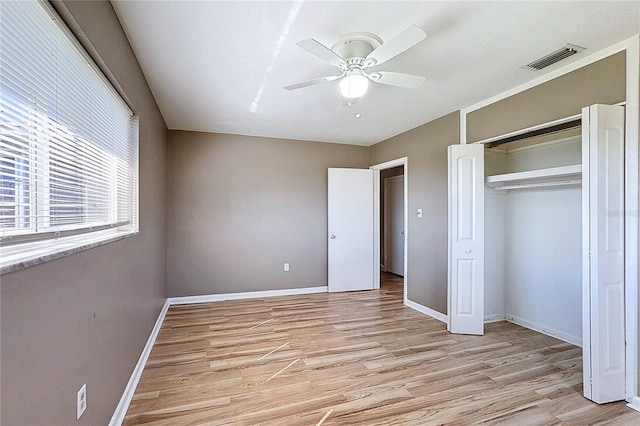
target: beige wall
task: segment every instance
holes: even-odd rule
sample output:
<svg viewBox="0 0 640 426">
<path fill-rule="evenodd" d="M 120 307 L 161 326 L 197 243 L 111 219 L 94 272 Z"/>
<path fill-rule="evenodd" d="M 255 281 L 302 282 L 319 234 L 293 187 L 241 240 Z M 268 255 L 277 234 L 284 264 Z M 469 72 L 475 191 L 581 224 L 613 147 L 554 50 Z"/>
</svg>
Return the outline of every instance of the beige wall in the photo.
<svg viewBox="0 0 640 426">
<path fill-rule="evenodd" d="M 459 143 L 459 113 L 455 112 L 370 147 L 370 165 L 378 164 L 401 157 L 408 157 L 408 174 L 404 174 L 408 182 L 408 221 L 407 225 L 408 253 L 407 266 L 408 296 L 410 300 L 437 311 L 446 314 L 447 296 L 447 146 Z M 419 208 L 423 208 L 423 218 L 418 219 L 415 212 Z"/>
<path fill-rule="evenodd" d="M 167 283 L 169 296 L 183 296 L 323 286 L 327 285 L 327 167 L 364 168 L 368 167 L 368 147 L 219 134 L 177 131 L 170 131 L 169 138 L 167 233 L 168 245 L 167 257 L 168 269 Z M 290 263 L 290 272 L 283 272 L 284 262 Z"/>
<path fill-rule="evenodd" d="M 558 119 L 575 115 L 581 112 L 582 107 L 598 103 L 605 104 L 614 104 L 625 100 L 625 75 L 625 52 L 621 52 L 542 84 L 467 114 L 467 139 L 468 143 L 482 140 Z"/>
<path fill-rule="evenodd" d="M 166 262 L 165 205 L 166 127 L 109 1 L 65 2 L 56 6 L 68 9 L 125 91 L 140 119 L 140 235 L 98 247 L 1 277 L 1 425 L 107 425 L 113 413 L 165 300 Z M 88 407 L 80 421 L 75 420 L 76 393 L 85 382 L 87 386 Z"/>
</svg>

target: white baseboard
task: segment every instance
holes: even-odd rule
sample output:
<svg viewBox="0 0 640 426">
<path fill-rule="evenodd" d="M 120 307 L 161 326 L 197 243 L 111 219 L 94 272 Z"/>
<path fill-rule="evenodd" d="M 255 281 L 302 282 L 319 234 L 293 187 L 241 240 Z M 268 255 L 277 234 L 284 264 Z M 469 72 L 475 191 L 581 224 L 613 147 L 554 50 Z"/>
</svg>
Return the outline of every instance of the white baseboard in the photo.
<svg viewBox="0 0 640 426">
<path fill-rule="evenodd" d="M 320 286 L 318 287 L 310 287 L 294 289 L 274 290 L 249 292 L 217 294 L 194 296 L 176 297 L 168 298 L 167 300 L 170 305 L 201 303 L 220 301 L 269 297 L 320 293 L 324 293 L 328 292 L 328 286 Z"/>
<path fill-rule="evenodd" d="M 577 346 L 582 347 L 582 337 L 572 335 L 540 324 L 508 313 L 505 318 L 508 321 L 522 326 L 569 343 Z"/>
<path fill-rule="evenodd" d="M 448 323 L 448 319 L 446 315 L 417 303 L 407 299 L 404 300 L 404 305 L 424 314 L 429 316 L 446 324 Z"/>
<path fill-rule="evenodd" d="M 496 322 L 505 321 L 506 319 L 504 314 L 493 314 L 495 315 L 491 315 L 485 316 L 484 321 L 485 324 L 490 323 Z"/>
<path fill-rule="evenodd" d="M 166 314 L 170 305 L 167 299 L 164 305 L 153 328 L 140 357 L 134 369 L 123 394 L 109 423 L 109 426 L 120 426 L 124 420 L 125 416 L 135 392 L 137 386 L 149 356 L 160 330 Z"/>
<path fill-rule="evenodd" d="M 640 396 L 636 396 L 632 398 L 630 403 L 627 404 L 627 406 L 637 411 L 640 411 Z"/>
</svg>

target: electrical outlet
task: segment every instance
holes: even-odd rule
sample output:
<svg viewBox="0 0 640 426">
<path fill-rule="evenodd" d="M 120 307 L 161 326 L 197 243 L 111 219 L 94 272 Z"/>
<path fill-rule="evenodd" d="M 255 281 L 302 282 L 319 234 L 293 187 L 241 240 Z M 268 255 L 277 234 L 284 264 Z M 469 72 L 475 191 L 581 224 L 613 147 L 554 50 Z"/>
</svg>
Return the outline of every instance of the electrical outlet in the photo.
<svg viewBox="0 0 640 426">
<path fill-rule="evenodd" d="M 284 271 L 287 272 L 290 270 L 290 266 L 289 263 L 284 263 Z"/>
<path fill-rule="evenodd" d="M 77 419 L 79 419 L 87 408 L 87 391 L 86 384 L 84 384 L 80 389 L 77 394 Z"/>
</svg>

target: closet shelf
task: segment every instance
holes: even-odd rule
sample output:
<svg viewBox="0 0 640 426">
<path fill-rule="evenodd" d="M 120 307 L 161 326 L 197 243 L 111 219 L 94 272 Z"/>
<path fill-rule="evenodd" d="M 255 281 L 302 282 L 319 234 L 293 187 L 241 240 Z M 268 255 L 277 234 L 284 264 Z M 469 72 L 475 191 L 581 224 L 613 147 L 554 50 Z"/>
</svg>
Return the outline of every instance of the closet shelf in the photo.
<svg viewBox="0 0 640 426">
<path fill-rule="evenodd" d="M 535 187 L 554 186 L 579 185 L 581 182 L 582 164 L 572 165 L 527 171 L 510 173 L 488 176 L 486 178 L 486 183 L 495 190 L 504 190 Z"/>
</svg>

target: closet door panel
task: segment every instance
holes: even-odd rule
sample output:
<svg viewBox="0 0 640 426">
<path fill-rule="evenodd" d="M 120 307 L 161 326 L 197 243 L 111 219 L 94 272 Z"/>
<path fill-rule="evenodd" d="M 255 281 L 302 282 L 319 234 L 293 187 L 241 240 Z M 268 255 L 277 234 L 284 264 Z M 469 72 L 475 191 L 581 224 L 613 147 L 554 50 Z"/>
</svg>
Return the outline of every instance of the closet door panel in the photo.
<svg viewBox="0 0 640 426">
<path fill-rule="evenodd" d="M 585 396 L 599 403 L 621 400 L 625 398 L 625 341 L 624 318 L 624 107 L 617 106 L 595 105 L 583 110 L 583 124 L 587 124 L 582 148 L 587 151 L 589 167 L 583 175 L 589 179 L 583 187 L 583 194 L 589 211 L 585 232 L 588 239 L 588 264 L 584 295 L 585 302 L 584 335 L 589 334 L 582 351 L 590 351 L 584 356 L 585 366 Z"/>
<path fill-rule="evenodd" d="M 474 145 L 449 145 L 449 249 L 448 328 L 451 333 L 472 334 L 483 334 L 484 324 L 484 145 L 472 144 Z"/>
</svg>

